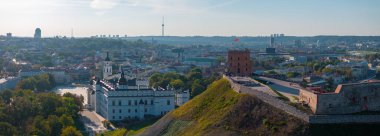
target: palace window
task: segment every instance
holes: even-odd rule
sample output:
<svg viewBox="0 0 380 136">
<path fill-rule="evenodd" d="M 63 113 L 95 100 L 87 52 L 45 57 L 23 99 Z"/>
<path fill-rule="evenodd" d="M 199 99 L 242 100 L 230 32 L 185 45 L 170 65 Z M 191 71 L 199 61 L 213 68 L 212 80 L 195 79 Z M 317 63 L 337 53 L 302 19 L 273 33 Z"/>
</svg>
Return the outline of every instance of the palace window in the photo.
<svg viewBox="0 0 380 136">
<path fill-rule="evenodd" d="M 145 99 L 144 104 L 147 105 L 147 100 L 146 101 Z"/>
<path fill-rule="evenodd" d="M 121 106 L 121 101 L 119 99 L 119 106 Z"/>
<path fill-rule="evenodd" d="M 151 105 L 155 104 L 154 103 L 153 99 L 152 101 L 151 99 Z"/>
<path fill-rule="evenodd" d="M 115 101 L 112 101 L 112 106 L 115 106 Z"/>
<path fill-rule="evenodd" d="M 135 113 L 137 113 L 137 109 L 135 109 Z"/>
<path fill-rule="evenodd" d="M 130 111 L 132 110 L 128 109 L 128 113 L 132 112 Z"/>
<path fill-rule="evenodd" d="M 115 113 L 115 110 L 113 108 L 112 112 Z"/>
<path fill-rule="evenodd" d="M 170 100 L 167 100 L 167 105 L 170 105 Z"/>
<path fill-rule="evenodd" d="M 134 101 L 135 105 L 137 105 L 137 100 Z"/>
<path fill-rule="evenodd" d="M 129 100 L 128 103 L 128 105 L 131 105 L 131 100 Z"/>
<path fill-rule="evenodd" d="M 147 108 L 145 108 L 144 110 L 145 114 L 147 112 Z"/>
<path fill-rule="evenodd" d="M 122 111 L 123 110 L 119 109 L 119 113 L 122 113 Z"/>
</svg>

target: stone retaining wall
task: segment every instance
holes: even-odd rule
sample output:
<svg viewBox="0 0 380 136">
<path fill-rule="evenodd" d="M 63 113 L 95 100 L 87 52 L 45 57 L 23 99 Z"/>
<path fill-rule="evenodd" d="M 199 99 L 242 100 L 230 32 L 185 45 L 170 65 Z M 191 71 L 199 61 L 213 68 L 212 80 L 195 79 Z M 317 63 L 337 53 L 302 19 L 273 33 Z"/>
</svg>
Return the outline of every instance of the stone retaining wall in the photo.
<svg viewBox="0 0 380 136">
<path fill-rule="evenodd" d="M 222 76 L 229 81 L 233 90 L 239 93 L 244 93 L 249 94 L 255 96 L 266 103 L 267 103 L 274 107 L 282 110 L 289 114 L 305 121 L 311 124 L 328 124 L 349 123 L 380 123 L 380 115 L 311 115 L 299 110 L 296 108 L 277 98 L 262 92 L 236 83 L 230 78 L 226 76 Z"/>
<path fill-rule="evenodd" d="M 332 124 L 349 123 L 380 123 L 380 115 L 314 115 L 309 117 L 309 123 L 314 124 Z"/>
</svg>

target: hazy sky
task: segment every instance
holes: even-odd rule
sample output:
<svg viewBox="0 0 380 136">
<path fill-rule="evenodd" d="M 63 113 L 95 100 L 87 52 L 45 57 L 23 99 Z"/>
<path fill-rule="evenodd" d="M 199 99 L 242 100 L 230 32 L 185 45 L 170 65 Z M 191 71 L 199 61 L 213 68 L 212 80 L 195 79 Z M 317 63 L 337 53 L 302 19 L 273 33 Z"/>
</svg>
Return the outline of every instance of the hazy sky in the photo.
<svg viewBox="0 0 380 136">
<path fill-rule="evenodd" d="M 162 16 L 165 16 L 166 35 L 177 36 L 190 36 L 199 35 L 210 36 L 214 35 L 225 36 L 249 36 L 268 35 L 272 33 L 283 33 L 289 35 L 380 35 L 380 0 L 0 0 L 0 35 L 4 35 L 8 32 L 12 32 L 16 36 L 33 36 L 34 30 L 37 26 L 41 28 L 43 37 L 58 35 L 65 35 L 69 36 L 73 27 L 75 36 L 89 36 L 103 34 L 114 34 L 134 36 L 147 35 L 161 35 L 161 30 Z"/>
</svg>

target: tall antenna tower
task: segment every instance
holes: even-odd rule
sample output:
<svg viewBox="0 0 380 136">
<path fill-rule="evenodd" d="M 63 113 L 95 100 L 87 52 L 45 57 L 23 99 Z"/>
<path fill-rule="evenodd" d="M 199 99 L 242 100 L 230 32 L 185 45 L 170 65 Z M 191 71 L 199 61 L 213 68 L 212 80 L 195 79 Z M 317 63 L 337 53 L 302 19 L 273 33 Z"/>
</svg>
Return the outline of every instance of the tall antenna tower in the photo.
<svg viewBox="0 0 380 136">
<path fill-rule="evenodd" d="M 164 22 L 164 18 L 163 16 L 162 23 L 162 36 L 164 36 L 164 26 L 165 28 Z"/>
</svg>

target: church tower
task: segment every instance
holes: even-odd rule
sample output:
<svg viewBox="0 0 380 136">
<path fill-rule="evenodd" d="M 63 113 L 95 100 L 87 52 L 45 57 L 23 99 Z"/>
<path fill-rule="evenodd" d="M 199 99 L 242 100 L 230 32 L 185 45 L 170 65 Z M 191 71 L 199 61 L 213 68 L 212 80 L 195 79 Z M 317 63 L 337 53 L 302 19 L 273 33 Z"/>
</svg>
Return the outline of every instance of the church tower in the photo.
<svg viewBox="0 0 380 136">
<path fill-rule="evenodd" d="M 107 78 L 107 77 L 112 75 L 112 66 L 111 61 L 109 57 L 109 52 L 107 52 L 107 56 L 103 63 L 103 78 Z"/>
</svg>

